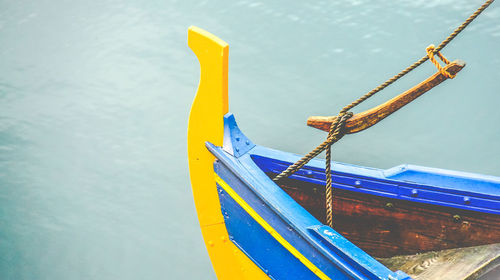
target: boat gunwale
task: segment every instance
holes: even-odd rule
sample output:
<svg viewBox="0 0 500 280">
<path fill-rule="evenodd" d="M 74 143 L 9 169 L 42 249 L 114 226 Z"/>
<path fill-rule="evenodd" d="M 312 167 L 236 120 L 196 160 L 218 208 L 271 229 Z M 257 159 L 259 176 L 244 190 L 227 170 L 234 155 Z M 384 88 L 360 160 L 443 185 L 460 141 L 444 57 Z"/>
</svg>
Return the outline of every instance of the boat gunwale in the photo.
<svg viewBox="0 0 500 280">
<path fill-rule="evenodd" d="M 363 271 L 368 272 L 368 279 L 411 279 L 401 271 L 393 272 L 333 229 L 328 228 L 348 243 L 350 248 L 335 247 L 341 254 L 333 252 L 330 246 L 326 245 L 325 238 L 322 238 L 313 230 L 325 226 L 294 200 L 288 194 L 275 184 L 267 176 L 253 161 L 250 157 L 251 152 L 255 147 L 247 153 L 238 158 L 231 156 L 222 148 L 207 142 L 206 146 L 211 153 L 237 178 L 243 182 L 253 194 L 266 204 L 267 207 L 294 230 L 312 247 L 336 266 L 342 268 L 343 273 L 348 273 L 357 279 L 363 279 L 353 270 L 353 265 L 363 267 Z M 263 195 L 263 192 L 273 192 L 274 197 Z M 356 251 L 355 257 L 347 251 L 355 249 Z M 287 205 L 295 207 L 277 207 L 278 205 L 282 206 Z M 272 185 L 261 182 L 266 181 Z M 250 172 L 257 170 L 257 172 Z"/>
<path fill-rule="evenodd" d="M 333 162 L 332 175 L 337 176 L 346 177 L 354 180 L 358 179 L 383 184 L 390 184 L 395 186 L 399 190 L 396 192 L 392 192 L 385 190 L 380 190 L 358 186 L 333 182 L 335 186 L 352 191 L 391 198 L 436 205 L 455 208 L 463 210 L 476 211 L 493 214 L 500 214 L 500 194 L 496 195 L 491 193 L 487 194 L 470 190 L 462 190 L 446 187 L 393 179 L 384 177 L 386 171 L 403 166 L 413 166 L 427 170 L 448 172 L 465 175 L 468 174 L 474 175 L 478 180 L 483 175 L 471 173 L 452 171 L 441 169 L 424 167 L 413 165 L 401 165 L 384 170 L 369 167 L 365 167 L 337 162 Z M 324 172 L 324 160 L 314 159 L 297 172 L 289 177 L 293 179 L 321 185 L 325 185 Z M 251 157 L 255 160 L 256 157 L 264 158 L 288 166 L 301 156 L 257 145 L 251 152 Z M 431 192 L 436 196 L 435 199 L 414 197 L 402 194 L 401 188 L 419 190 Z M 463 201 L 464 198 L 475 199 L 492 204 L 497 207 L 479 207 L 470 201 L 468 204 Z M 448 200 L 440 200 L 436 198 L 441 195 L 449 195 L 456 199 L 462 197 L 461 203 L 455 202 Z M 500 178 L 498 178 L 498 182 L 492 181 L 498 177 L 486 175 L 484 176 L 491 181 L 491 183 L 500 185 Z M 368 175 L 363 175 L 358 172 L 365 171 L 371 173 Z M 261 170 L 265 171 L 261 165 L 257 164 Z M 302 173 L 313 172 L 313 174 L 304 174 Z M 320 175 L 314 178 L 310 175 Z"/>
</svg>

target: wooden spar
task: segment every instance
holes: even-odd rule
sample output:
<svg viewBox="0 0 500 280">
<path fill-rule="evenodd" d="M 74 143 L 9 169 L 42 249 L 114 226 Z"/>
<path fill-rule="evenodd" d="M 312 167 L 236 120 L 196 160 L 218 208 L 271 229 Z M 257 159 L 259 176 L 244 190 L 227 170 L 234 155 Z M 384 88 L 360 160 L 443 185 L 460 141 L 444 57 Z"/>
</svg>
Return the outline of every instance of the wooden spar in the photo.
<svg viewBox="0 0 500 280">
<path fill-rule="evenodd" d="M 348 134 L 359 132 L 374 125 L 388 116 L 414 100 L 426 92 L 448 79 L 448 78 L 438 71 L 438 72 L 412 88 L 404 92 L 388 101 L 373 108 L 357 114 L 354 114 L 351 118 L 347 120 L 345 127 L 345 133 Z M 332 123 L 336 120 L 336 116 L 310 116 L 307 121 L 307 125 L 323 130 L 328 132 Z M 465 62 L 460 60 L 456 60 L 444 67 L 447 72 L 454 75 L 460 71 L 465 66 Z"/>
</svg>

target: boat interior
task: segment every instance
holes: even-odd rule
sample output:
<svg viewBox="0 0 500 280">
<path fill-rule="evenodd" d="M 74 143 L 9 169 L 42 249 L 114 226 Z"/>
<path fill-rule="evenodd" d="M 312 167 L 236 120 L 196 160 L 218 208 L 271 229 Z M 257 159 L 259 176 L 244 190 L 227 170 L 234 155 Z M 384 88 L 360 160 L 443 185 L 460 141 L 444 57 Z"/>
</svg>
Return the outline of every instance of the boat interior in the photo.
<svg viewBox="0 0 500 280">
<path fill-rule="evenodd" d="M 455 279 L 491 279 L 484 276 L 493 273 L 500 276 L 500 218 L 498 206 L 500 182 L 499 178 L 416 166 L 404 165 L 385 170 L 353 166 L 334 162 L 333 173 L 333 211 L 334 229 L 366 252 L 375 257 L 392 270 L 402 270 L 416 279 L 431 279 L 440 270 L 461 270 L 463 275 Z M 290 177 L 279 181 L 278 186 L 322 223 L 326 224 L 325 184 L 324 169 L 306 166 Z M 272 179 L 289 164 L 273 158 L 256 155 L 252 155 L 253 162 Z M 357 175 L 357 169 L 363 169 L 361 173 L 374 175 L 367 177 Z"/>
</svg>

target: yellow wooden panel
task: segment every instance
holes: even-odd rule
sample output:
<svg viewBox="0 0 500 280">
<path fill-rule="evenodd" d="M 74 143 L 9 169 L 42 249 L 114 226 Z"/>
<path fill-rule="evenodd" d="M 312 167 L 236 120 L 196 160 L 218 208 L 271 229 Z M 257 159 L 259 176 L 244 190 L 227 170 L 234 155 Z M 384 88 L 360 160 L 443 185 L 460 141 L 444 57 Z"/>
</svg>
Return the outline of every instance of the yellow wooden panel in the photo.
<svg viewBox="0 0 500 280">
<path fill-rule="evenodd" d="M 215 271 L 218 279 L 270 279 L 267 275 L 258 267 L 228 239 L 228 235 L 221 212 L 213 170 L 214 157 L 205 147 L 206 141 L 222 147 L 223 139 L 223 117 L 228 111 L 228 44 L 211 34 L 197 27 L 190 27 L 188 31 L 188 45 L 196 55 L 200 63 L 200 79 L 197 93 L 192 105 L 188 125 L 188 158 L 193 195 L 203 236 Z"/>
</svg>

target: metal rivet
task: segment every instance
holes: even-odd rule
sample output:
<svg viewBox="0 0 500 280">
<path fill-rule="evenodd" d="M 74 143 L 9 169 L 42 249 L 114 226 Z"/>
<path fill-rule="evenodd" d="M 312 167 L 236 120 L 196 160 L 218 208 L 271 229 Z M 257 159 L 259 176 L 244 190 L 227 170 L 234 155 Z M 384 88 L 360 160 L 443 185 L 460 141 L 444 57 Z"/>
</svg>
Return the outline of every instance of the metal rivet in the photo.
<svg viewBox="0 0 500 280">
<path fill-rule="evenodd" d="M 306 173 L 308 175 L 312 175 L 313 173 L 311 170 L 307 170 Z"/>
<path fill-rule="evenodd" d="M 235 137 L 236 142 L 237 141 L 240 141 L 240 137 Z"/>
<path fill-rule="evenodd" d="M 394 207 L 394 205 L 390 202 L 389 202 L 385 204 L 385 208 L 388 209 L 393 209 Z"/>
<path fill-rule="evenodd" d="M 455 222 L 459 222 L 461 219 L 460 215 L 455 215 L 454 214 L 453 219 Z"/>
<path fill-rule="evenodd" d="M 418 195 L 418 190 L 414 189 L 412 189 L 411 194 L 412 197 L 417 197 Z"/>
<path fill-rule="evenodd" d="M 209 241 L 208 244 L 211 248 L 212 247 L 215 245 L 213 241 Z"/>
<path fill-rule="evenodd" d="M 250 145 L 250 141 L 248 140 L 245 141 L 246 145 Z"/>
<path fill-rule="evenodd" d="M 235 150 L 237 152 L 239 152 L 239 148 L 236 147 Z"/>
<path fill-rule="evenodd" d="M 362 186 L 361 185 L 361 181 L 357 180 L 354 182 L 354 183 L 356 187 Z"/>
<path fill-rule="evenodd" d="M 470 198 L 466 196 L 463 198 L 464 203 L 466 204 L 470 204 Z"/>
</svg>

